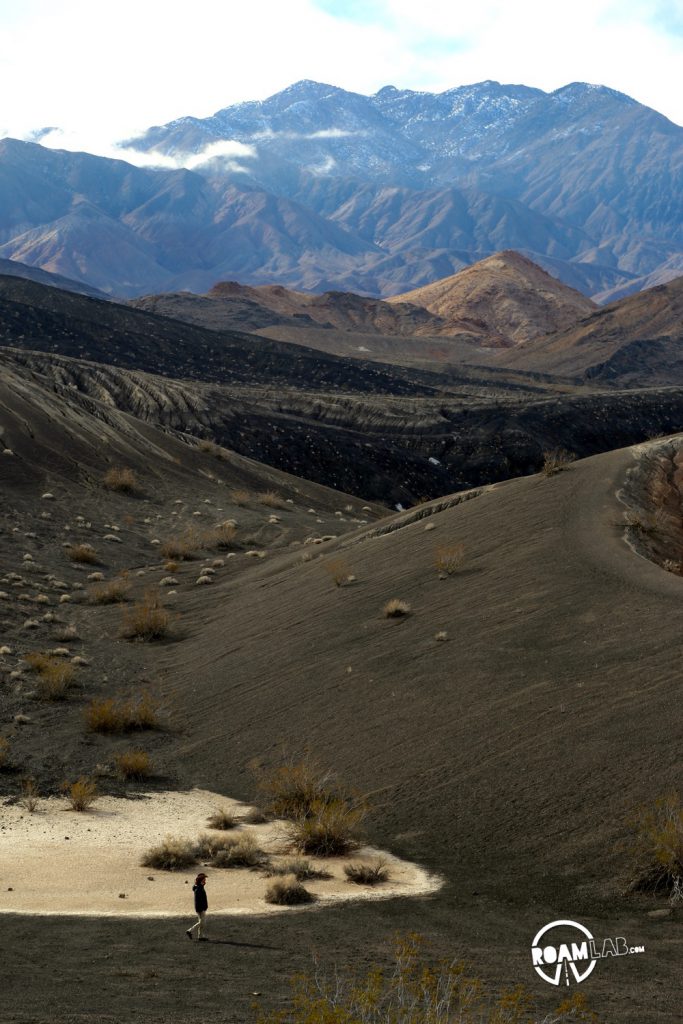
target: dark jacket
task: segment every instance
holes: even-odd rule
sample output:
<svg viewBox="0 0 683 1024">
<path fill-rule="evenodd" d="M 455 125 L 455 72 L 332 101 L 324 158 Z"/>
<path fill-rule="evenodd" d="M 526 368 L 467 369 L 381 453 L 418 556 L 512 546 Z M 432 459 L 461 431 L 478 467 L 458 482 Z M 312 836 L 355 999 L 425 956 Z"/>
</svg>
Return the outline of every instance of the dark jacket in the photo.
<svg viewBox="0 0 683 1024">
<path fill-rule="evenodd" d="M 198 883 L 193 885 L 195 909 L 198 914 L 208 909 L 208 901 L 204 885 Z"/>
</svg>

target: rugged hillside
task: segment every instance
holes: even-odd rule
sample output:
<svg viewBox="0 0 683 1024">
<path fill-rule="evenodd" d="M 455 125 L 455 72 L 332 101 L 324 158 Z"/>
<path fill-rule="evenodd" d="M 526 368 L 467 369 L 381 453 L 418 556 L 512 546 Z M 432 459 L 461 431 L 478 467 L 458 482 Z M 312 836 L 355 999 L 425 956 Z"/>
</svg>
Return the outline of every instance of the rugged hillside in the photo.
<svg viewBox="0 0 683 1024">
<path fill-rule="evenodd" d="M 398 294 L 447 276 L 498 250 L 520 250 L 570 285 L 590 294 L 609 295 L 674 267 L 682 255 L 683 130 L 655 112 L 608 88 L 574 83 L 552 93 L 488 81 L 435 95 L 387 88 L 370 97 L 313 82 L 301 82 L 262 102 L 239 104 L 206 119 L 182 118 L 152 129 L 132 144 L 142 149 L 173 154 L 180 164 L 221 140 L 239 140 L 243 155 L 237 160 L 207 160 L 191 170 L 156 170 L 76 153 L 61 153 L 8 139 L 0 142 L 0 254 L 81 280 L 119 296 L 184 289 L 205 293 L 216 281 L 234 279 L 253 285 L 272 283 L 309 291 L 343 290 L 379 296 Z"/>
<path fill-rule="evenodd" d="M 507 251 L 488 258 L 448 278 L 387 301 L 378 301 L 346 292 L 330 292 L 319 295 L 292 291 L 276 285 L 251 287 L 234 282 L 221 282 L 201 297 L 185 293 L 144 297 L 130 302 L 132 306 L 217 329 L 230 328 L 261 331 L 273 327 L 301 328 L 304 345 L 306 327 L 321 327 L 362 334 L 409 337 L 455 337 L 485 347 L 509 346 L 571 326 L 597 308 L 591 300 L 562 284 L 519 253 Z"/>
<path fill-rule="evenodd" d="M 409 303 L 422 307 L 446 321 L 441 334 L 461 333 L 478 336 L 482 345 L 508 347 L 570 327 L 596 309 L 595 304 L 589 299 L 558 281 L 519 253 L 506 251 L 481 261 L 453 276 L 393 298 L 388 302 Z"/>
<path fill-rule="evenodd" d="M 533 341 L 500 357 L 506 366 L 574 376 L 585 376 L 593 380 L 631 385 L 644 382 L 667 383 L 680 379 L 683 371 L 683 276 L 668 283 L 652 288 L 598 310 L 573 327 Z"/>
</svg>

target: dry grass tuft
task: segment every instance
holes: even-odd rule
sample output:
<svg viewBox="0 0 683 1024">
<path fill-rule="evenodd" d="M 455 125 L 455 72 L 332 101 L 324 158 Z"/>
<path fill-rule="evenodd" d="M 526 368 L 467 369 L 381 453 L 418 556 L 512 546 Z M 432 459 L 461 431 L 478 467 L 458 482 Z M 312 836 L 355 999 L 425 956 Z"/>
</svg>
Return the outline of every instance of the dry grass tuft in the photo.
<svg viewBox="0 0 683 1024">
<path fill-rule="evenodd" d="M 74 667 L 59 658 L 39 652 L 27 653 L 24 659 L 38 676 L 36 687 L 36 697 L 41 700 L 50 701 L 56 701 L 66 699 L 69 688 L 73 682 L 76 674 Z"/>
<path fill-rule="evenodd" d="M 188 527 L 183 533 L 177 536 L 169 538 L 161 545 L 160 550 L 162 556 L 166 559 L 177 561 L 191 560 L 202 547 L 201 533 L 195 527 Z"/>
<path fill-rule="evenodd" d="M 72 545 L 67 551 L 69 559 L 74 562 L 82 564 L 99 564 L 99 559 L 94 549 L 91 544 L 81 543 L 83 544 Z"/>
<path fill-rule="evenodd" d="M 171 630 L 171 614 L 162 604 L 160 595 L 157 590 L 150 589 L 145 592 L 142 599 L 134 604 L 131 608 L 125 610 L 122 631 L 122 636 L 129 639 L 138 639 L 150 642 L 168 637 Z"/>
<path fill-rule="evenodd" d="M 149 777 L 152 773 L 152 762 L 148 753 L 142 749 L 136 748 L 117 754 L 114 759 L 117 768 L 121 776 L 127 780 L 142 780 Z"/>
<path fill-rule="evenodd" d="M 211 865 L 217 868 L 240 868 L 245 867 L 249 868 L 261 866 L 267 861 L 266 855 L 259 847 L 254 837 L 248 834 L 243 834 L 239 836 L 227 836 L 221 837 L 222 841 L 221 845 L 212 856 Z"/>
<path fill-rule="evenodd" d="M 464 561 L 465 551 L 465 547 L 464 543 L 458 543 L 454 545 L 438 547 L 435 552 L 434 564 L 437 571 L 441 574 L 452 575 L 460 569 Z"/>
<path fill-rule="evenodd" d="M 9 749 L 10 745 L 8 740 L 5 736 L 0 736 L 0 768 L 2 768 L 7 762 L 9 754 Z"/>
<path fill-rule="evenodd" d="M 257 784 L 265 809 L 275 816 L 294 819 L 307 815 L 314 804 L 331 799 L 335 795 L 333 787 L 333 774 L 323 768 L 315 759 L 309 755 L 299 760 L 288 758 L 282 763 L 269 770 L 255 769 Z"/>
<path fill-rule="evenodd" d="M 268 871 L 269 877 L 288 875 L 293 875 L 300 881 L 319 879 L 328 879 L 333 876 L 327 871 L 316 867 L 310 860 L 303 858 L 289 858 L 278 864 L 271 864 Z"/>
<path fill-rule="evenodd" d="M 325 856 L 342 855 L 358 847 L 360 827 L 367 813 L 367 804 L 362 800 L 353 801 L 349 798 L 335 797 L 326 801 L 318 800 L 311 805 L 307 816 L 302 816 L 288 825 L 288 833 L 294 847 L 303 854 Z"/>
<path fill-rule="evenodd" d="M 134 470 L 127 468 L 111 468 L 105 475 L 103 479 L 103 484 L 108 490 L 131 495 L 139 493 L 141 489 L 140 485 Z"/>
<path fill-rule="evenodd" d="M 246 506 L 249 502 L 251 498 L 251 494 L 248 490 L 239 488 L 230 491 L 230 502 L 240 507 Z"/>
<path fill-rule="evenodd" d="M 323 567 L 337 587 L 340 587 L 356 578 L 352 574 L 350 567 L 342 558 L 330 560 L 323 563 Z"/>
<path fill-rule="evenodd" d="M 544 476 L 548 477 L 561 472 L 567 469 L 571 463 L 575 461 L 575 455 L 563 449 L 557 449 L 553 451 L 544 452 L 544 459 L 541 471 Z"/>
<path fill-rule="evenodd" d="M 371 864 L 365 863 L 352 863 L 344 865 L 344 872 L 348 880 L 356 884 L 370 886 L 382 883 L 388 880 L 390 876 L 390 872 L 384 859 L 379 858 Z"/>
<path fill-rule="evenodd" d="M 673 791 L 656 799 L 653 804 L 640 807 L 632 823 L 635 830 L 635 879 L 631 886 L 633 890 L 656 894 L 660 892 L 671 893 L 683 878 L 683 808 L 679 794 Z"/>
<path fill-rule="evenodd" d="M 308 892 L 294 874 L 290 874 L 276 880 L 266 889 L 265 901 L 271 904 L 280 905 L 299 905 L 311 902 L 313 898 L 312 894 Z"/>
<path fill-rule="evenodd" d="M 195 843 L 187 839 L 167 835 L 163 841 L 149 850 L 143 857 L 141 861 L 142 866 L 155 868 L 161 870 L 174 871 L 183 870 L 195 864 L 197 860 Z"/>
<path fill-rule="evenodd" d="M 30 813 L 34 813 L 37 809 L 40 797 L 38 788 L 34 779 L 29 777 L 22 780 L 22 795 L 20 801 L 21 805 Z"/>
<path fill-rule="evenodd" d="M 234 545 L 236 533 L 236 528 L 233 523 L 227 522 L 218 525 L 204 532 L 201 537 L 201 547 L 205 549 L 212 549 L 225 550 Z"/>
<path fill-rule="evenodd" d="M 390 600 L 384 605 L 383 612 L 384 617 L 389 618 L 397 618 L 404 617 L 410 614 L 411 608 L 409 603 L 399 599 L 395 598 Z"/>
<path fill-rule="evenodd" d="M 87 592 L 87 599 L 90 604 L 97 605 L 107 605 L 119 603 L 124 603 L 128 600 L 130 592 L 130 585 L 127 578 L 127 574 L 123 574 L 110 581 L 99 583 L 90 587 Z"/>
<path fill-rule="evenodd" d="M 177 572 L 179 568 L 179 562 L 173 560 L 169 560 L 165 562 L 163 567 L 166 572 L 173 573 Z"/>
<path fill-rule="evenodd" d="M 73 810 L 79 812 L 84 812 L 90 808 L 97 800 L 97 786 L 94 781 L 82 776 L 73 783 L 65 782 L 62 788 Z"/>
<path fill-rule="evenodd" d="M 233 812 L 226 808 L 218 808 L 207 820 L 207 826 L 213 829 L 225 831 L 230 830 L 236 827 L 238 823 L 238 819 Z"/>
<path fill-rule="evenodd" d="M 90 731 L 106 734 L 112 734 L 160 728 L 159 707 L 149 693 L 143 693 L 140 697 L 121 700 L 110 698 L 92 700 L 85 711 L 85 719 L 87 727 Z"/>
<path fill-rule="evenodd" d="M 282 496 L 274 491 L 270 490 L 268 491 L 260 492 L 255 496 L 255 500 L 259 503 L 268 507 L 282 509 L 286 507 L 286 503 Z"/>
</svg>

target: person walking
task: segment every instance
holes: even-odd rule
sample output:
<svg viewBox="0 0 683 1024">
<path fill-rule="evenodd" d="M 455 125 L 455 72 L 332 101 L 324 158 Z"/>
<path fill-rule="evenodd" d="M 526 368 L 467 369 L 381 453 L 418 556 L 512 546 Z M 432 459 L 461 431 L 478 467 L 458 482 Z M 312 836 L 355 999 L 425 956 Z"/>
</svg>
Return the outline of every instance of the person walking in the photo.
<svg viewBox="0 0 683 1024">
<path fill-rule="evenodd" d="M 197 922 L 190 928 L 186 932 L 187 937 L 192 940 L 195 933 L 198 941 L 204 938 L 203 933 L 208 903 L 205 887 L 207 876 L 205 873 L 199 873 L 196 878 L 193 887 L 195 910 L 198 916 Z"/>
</svg>

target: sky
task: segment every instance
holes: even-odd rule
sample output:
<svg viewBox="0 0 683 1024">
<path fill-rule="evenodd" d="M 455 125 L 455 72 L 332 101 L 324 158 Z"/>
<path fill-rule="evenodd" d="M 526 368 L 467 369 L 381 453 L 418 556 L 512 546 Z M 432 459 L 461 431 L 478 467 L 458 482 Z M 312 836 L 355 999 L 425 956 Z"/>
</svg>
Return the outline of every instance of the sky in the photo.
<svg viewBox="0 0 683 1024">
<path fill-rule="evenodd" d="M 23 138 L 46 126 L 60 128 L 43 139 L 48 144 L 115 156 L 114 144 L 152 126 L 186 115 L 205 117 L 235 102 L 263 99 L 298 80 L 307 78 L 370 95 L 388 83 L 400 88 L 436 91 L 489 79 L 553 90 L 575 80 L 597 83 L 621 90 L 683 125 L 683 0 L 412 0 L 132 0 L 0 0 L 0 134 Z M 242 155 L 237 147 L 224 155 Z"/>
</svg>

